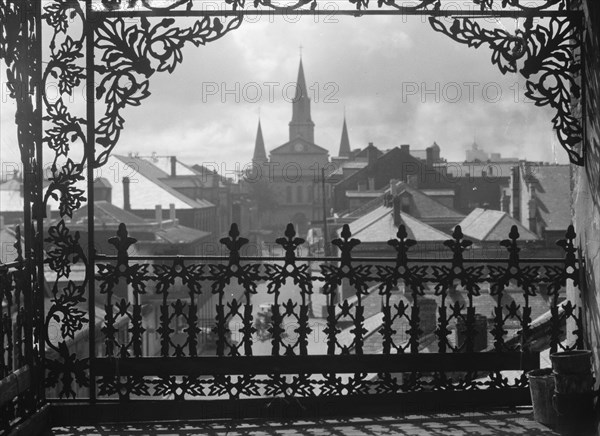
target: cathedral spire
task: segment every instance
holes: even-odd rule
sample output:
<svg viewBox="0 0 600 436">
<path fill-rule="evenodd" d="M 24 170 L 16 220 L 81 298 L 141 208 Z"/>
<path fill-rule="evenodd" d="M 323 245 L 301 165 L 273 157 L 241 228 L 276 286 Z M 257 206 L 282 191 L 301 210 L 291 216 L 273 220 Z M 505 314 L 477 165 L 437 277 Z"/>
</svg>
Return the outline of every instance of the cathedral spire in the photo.
<svg viewBox="0 0 600 436">
<path fill-rule="evenodd" d="M 344 117 L 343 126 L 341 140 L 339 149 L 338 156 L 343 157 L 349 157 L 351 153 L 351 151 L 348 133 L 346 119 L 344 115 Z"/>
<path fill-rule="evenodd" d="M 256 164 L 261 164 L 267 161 L 267 157 L 265 147 L 263 136 L 260 119 L 259 119 L 257 132 L 255 144 L 254 153 L 252 161 Z"/>
<path fill-rule="evenodd" d="M 292 114 L 292 119 L 289 125 L 290 141 L 298 137 L 300 137 L 314 144 L 314 124 L 311 119 L 310 108 L 310 101 L 303 68 L 302 59 L 300 59 L 297 82 L 296 85 L 296 93 L 293 101 Z"/>
</svg>

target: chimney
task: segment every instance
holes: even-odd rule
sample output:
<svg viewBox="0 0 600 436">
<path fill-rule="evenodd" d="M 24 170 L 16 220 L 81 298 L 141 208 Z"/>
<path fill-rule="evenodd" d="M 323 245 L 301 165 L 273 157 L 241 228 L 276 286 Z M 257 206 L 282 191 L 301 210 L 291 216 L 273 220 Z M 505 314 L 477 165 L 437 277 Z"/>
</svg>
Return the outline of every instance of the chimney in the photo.
<svg viewBox="0 0 600 436">
<path fill-rule="evenodd" d="M 426 163 L 428 166 L 432 166 L 434 162 L 434 151 L 432 147 L 428 147 L 427 149 L 426 147 Z"/>
<path fill-rule="evenodd" d="M 512 196 L 511 194 L 512 201 L 512 205 L 511 209 L 512 213 L 512 217 L 521 222 L 520 199 L 521 201 L 520 188 L 520 182 L 521 184 L 520 175 L 520 166 L 516 166 L 512 167 L 511 174 Z"/>
<path fill-rule="evenodd" d="M 176 224 L 176 211 L 175 204 L 172 203 L 168 206 L 170 206 L 169 213 L 169 219 L 171 220 L 172 224 Z"/>
<path fill-rule="evenodd" d="M 393 199 L 393 218 L 394 226 L 397 227 L 401 224 L 402 224 L 401 211 L 401 200 L 400 196 L 396 195 Z"/>
<path fill-rule="evenodd" d="M 537 203 L 535 199 L 535 195 L 533 195 L 528 202 L 528 229 L 533 232 L 537 234 L 537 211 L 536 209 Z"/>
<path fill-rule="evenodd" d="M 375 189 L 375 178 L 373 177 L 369 177 L 368 180 L 368 190 L 370 191 L 374 191 Z"/>
<path fill-rule="evenodd" d="M 175 156 L 171 156 L 170 158 L 171 170 L 171 177 L 175 177 L 176 175 L 176 166 L 177 160 Z"/>
<path fill-rule="evenodd" d="M 158 224 L 159 228 L 162 228 L 162 206 L 159 204 L 155 206 L 155 220 Z"/>
<path fill-rule="evenodd" d="M 124 207 L 123 205 L 124 210 L 129 211 L 131 210 L 130 195 L 130 181 L 129 177 L 123 177 L 122 181 L 123 185 L 123 189 Z"/>
<path fill-rule="evenodd" d="M 376 152 L 377 150 L 374 146 L 372 142 L 369 142 L 367 149 L 367 158 L 368 166 L 370 166 L 377 160 L 377 156 Z"/>
<path fill-rule="evenodd" d="M 408 144 L 402 144 L 400 147 L 401 151 L 403 152 L 410 153 L 410 145 Z"/>
<path fill-rule="evenodd" d="M 390 194 L 393 196 L 395 196 L 397 192 L 397 186 L 398 180 L 396 179 L 391 179 L 390 182 Z"/>
</svg>

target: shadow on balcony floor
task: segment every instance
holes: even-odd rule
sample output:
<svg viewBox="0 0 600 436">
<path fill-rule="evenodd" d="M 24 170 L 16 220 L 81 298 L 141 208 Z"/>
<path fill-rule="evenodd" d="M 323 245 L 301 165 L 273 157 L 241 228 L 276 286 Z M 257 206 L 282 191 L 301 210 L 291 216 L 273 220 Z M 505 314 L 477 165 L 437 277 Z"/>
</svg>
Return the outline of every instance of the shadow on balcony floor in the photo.
<svg viewBox="0 0 600 436">
<path fill-rule="evenodd" d="M 573 435 L 582 436 L 586 433 L 580 430 L 555 432 L 534 420 L 531 408 L 478 412 L 385 416 L 284 421 L 270 420 L 219 421 L 148 424 L 126 424 L 104 425 L 89 427 L 55 427 L 52 434 L 57 436 L 78 435 L 100 436 L 137 435 L 155 435 L 190 436 L 194 435 L 261 436 L 294 436 L 299 435 L 322 436 L 402 435 L 411 436 L 454 436 L 487 435 L 491 436 L 514 435 L 540 436 L 544 435 Z"/>
</svg>

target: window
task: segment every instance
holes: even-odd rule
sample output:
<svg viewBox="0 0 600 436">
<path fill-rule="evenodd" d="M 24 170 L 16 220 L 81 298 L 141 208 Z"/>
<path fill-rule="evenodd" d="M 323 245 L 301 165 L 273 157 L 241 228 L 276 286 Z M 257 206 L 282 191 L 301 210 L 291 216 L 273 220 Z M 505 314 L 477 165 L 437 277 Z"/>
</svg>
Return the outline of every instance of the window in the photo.
<svg viewBox="0 0 600 436">
<path fill-rule="evenodd" d="M 287 188 L 286 186 L 286 203 L 291 204 L 293 201 L 292 187 L 288 186 Z"/>
<path fill-rule="evenodd" d="M 298 185 L 296 190 L 297 192 L 297 203 L 303 203 L 304 201 L 303 191 L 303 187 Z"/>
<path fill-rule="evenodd" d="M 309 203 L 313 203 L 314 199 L 313 191 L 313 187 L 314 186 L 310 185 L 308 186 L 307 187 L 307 200 Z"/>
</svg>

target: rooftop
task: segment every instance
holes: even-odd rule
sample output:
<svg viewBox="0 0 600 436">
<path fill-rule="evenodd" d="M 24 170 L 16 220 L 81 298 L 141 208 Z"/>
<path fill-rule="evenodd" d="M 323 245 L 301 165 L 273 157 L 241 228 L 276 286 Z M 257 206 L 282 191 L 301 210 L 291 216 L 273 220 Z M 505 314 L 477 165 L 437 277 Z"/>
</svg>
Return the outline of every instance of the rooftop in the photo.
<svg viewBox="0 0 600 436">
<path fill-rule="evenodd" d="M 530 167 L 531 171 L 525 178 L 535 190 L 535 194 L 538 213 L 540 213 L 545 224 L 545 229 L 551 231 L 564 231 L 572 222 L 571 208 L 570 165 L 550 165 L 548 166 L 536 166 Z"/>
<path fill-rule="evenodd" d="M 385 242 L 394 238 L 399 226 L 394 224 L 393 209 L 382 205 L 374 210 L 359 218 L 349 224 L 353 237 L 360 239 L 363 243 L 372 242 Z M 432 227 L 405 213 L 401 213 L 401 218 L 411 238 L 423 242 L 442 242 L 452 238 L 450 236 Z"/>
<path fill-rule="evenodd" d="M 519 222 L 506 213 L 501 211 L 487 209 L 475 208 L 460 224 L 463 234 L 468 237 L 476 239 L 480 241 L 500 241 L 506 239 L 509 232 L 512 226 L 517 226 L 521 240 L 531 241 L 540 239 L 539 237 L 527 229 Z"/>
</svg>

